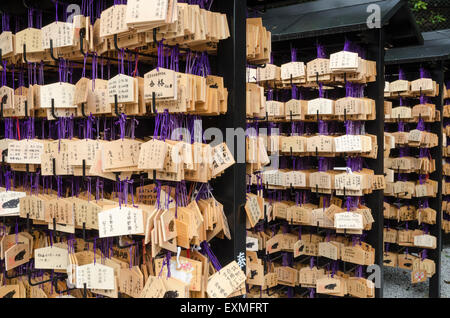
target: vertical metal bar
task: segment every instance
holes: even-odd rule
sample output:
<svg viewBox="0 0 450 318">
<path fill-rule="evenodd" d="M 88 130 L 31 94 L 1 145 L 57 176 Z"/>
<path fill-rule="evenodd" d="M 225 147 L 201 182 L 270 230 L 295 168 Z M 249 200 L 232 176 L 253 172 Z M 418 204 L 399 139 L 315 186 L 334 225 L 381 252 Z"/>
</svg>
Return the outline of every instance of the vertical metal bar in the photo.
<svg viewBox="0 0 450 318">
<path fill-rule="evenodd" d="M 437 241 L 436 249 L 429 251 L 429 258 L 435 261 L 436 268 L 436 272 L 430 280 L 429 283 L 429 298 L 440 298 L 441 292 L 441 257 L 442 235 L 442 214 L 443 166 L 443 125 L 444 83 L 444 68 L 443 63 L 441 60 L 433 71 L 432 69 L 433 78 L 439 85 L 439 96 L 435 100 L 436 109 L 441 112 L 440 121 L 432 124 L 432 132 L 437 134 L 439 139 L 439 145 L 431 150 L 432 156 L 435 160 L 436 164 L 436 170 L 432 175 L 432 179 L 438 181 L 438 193 L 436 198 L 431 200 L 430 207 L 436 210 L 436 224 L 431 227 L 430 234 L 436 237 Z"/>
<path fill-rule="evenodd" d="M 225 41 L 221 41 L 218 46 L 217 65 L 218 74 L 224 77 L 224 83 L 229 91 L 228 111 L 224 118 L 219 120 L 218 124 L 224 133 L 231 129 L 245 131 L 246 127 L 246 113 L 245 109 L 246 95 L 246 2 L 241 0 L 221 0 L 217 1 L 217 11 L 227 14 L 231 37 Z M 220 262 L 225 265 L 234 260 L 241 258 L 245 261 L 246 223 L 246 216 L 243 208 L 246 200 L 246 175 L 245 152 L 243 162 L 238 162 L 240 152 L 245 151 L 245 138 L 241 144 L 235 138 L 231 139 L 227 138 L 227 143 L 236 160 L 236 164 L 226 171 L 214 184 L 216 197 L 223 203 L 225 212 L 229 222 L 232 239 L 218 242 L 214 250 Z"/>
<path fill-rule="evenodd" d="M 367 122 L 367 132 L 377 136 L 378 150 L 377 159 L 370 161 L 369 165 L 376 175 L 383 175 L 384 173 L 384 99 L 385 73 L 385 65 L 384 60 L 385 52 L 384 48 L 385 42 L 385 38 L 384 29 L 377 29 L 370 31 L 375 33 L 375 41 L 368 46 L 368 60 L 376 60 L 377 74 L 377 81 L 369 84 L 367 93 L 368 97 L 375 100 L 376 104 L 376 120 Z M 367 196 L 367 206 L 371 208 L 373 217 L 375 222 L 372 226 L 372 230 L 368 234 L 368 242 L 375 250 L 375 264 L 379 266 L 379 281 L 375 293 L 375 298 L 383 298 L 383 292 L 384 283 L 383 272 L 383 237 L 384 219 L 383 210 L 384 190 L 378 190 Z"/>
</svg>

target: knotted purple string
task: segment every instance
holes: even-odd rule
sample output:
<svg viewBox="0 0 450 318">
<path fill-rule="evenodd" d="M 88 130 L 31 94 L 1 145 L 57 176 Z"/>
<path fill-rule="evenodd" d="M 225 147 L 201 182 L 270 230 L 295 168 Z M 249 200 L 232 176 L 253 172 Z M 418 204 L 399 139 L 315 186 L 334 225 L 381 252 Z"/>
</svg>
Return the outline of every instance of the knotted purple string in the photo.
<svg viewBox="0 0 450 318">
<path fill-rule="evenodd" d="M 208 256 L 209 259 L 211 263 L 217 271 L 219 271 L 223 268 L 222 267 L 220 263 L 210 248 L 208 242 L 204 241 L 200 244 L 202 254 Z"/>
<path fill-rule="evenodd" d="M 119 120 L 116 123 L 116 125 L 120 125 L 120 139 L 125 139 L 126 122 L 127 116 L 123 113 L 122 113 Z"/>
<path fill-rule="evenodd" d="M 428 250 L 424 249 L 421 254 L 421 260 L 424 261 L 427 257 L 427 251 Z"/>
<path fill-rule="evenodd" d="M 399 68 L 399 80 L 406 80 L 406 77 L 404 72 L 403 69 Z"/>
<path fill-rule="evenodd" d="M 324 98 L 324 94 L 323 83 L 319 83 L 319 96 L 320 98 Z"/>
<path fill-rule="evenodd" d="M 2 13 L 2 32 L 5 32 L 10 31 L 10 18 L 9 14 L 5 13 Z"/>
<path fill-rule="evenodd" d="M 328 122 L 321 120 L 320 120 L 318 125 L 318 129 L 319 135 L 329 135 L 328 126 Z"/>
<path fill-rule="evenodd" d="M 430 73 L 425 68 L 421 67 L 420 70 L 420 77 L 421 79 L 426 78 L 431 78 Z"/>
<path fill-rule="evenodd" d="M 321 58 L 323 59 L 327 58 L 325 51 L 325 49 L 323 45 L 319 44 L 317 44 L 317 58 Z"/>
<path fill-rule="evenodd" d="M 360 264 L 357 268 L 356 272 L 356 276 L 359 278 L 362 278 L 363 276 L 363 269 L 361 265 Z"/>
<path fill-rule="evenodd" d="M 351 196 L 347 197 L 346 202 L 347 211 L 352 211 L 358 208 L 358 202 L 359 198 L 357 197 L 349 197 Z"/>
<path fill-rule="evenodd" d="M 405 132 L 405 123 L 401 121 L 399 121 L 398 124 L 398 131 L 401 132 Z"/>
<path fill-rule="evenodd" d="M 351 42 L 347 39 L 346 38 L 343 51 L 350 51 L 351 46 Z"/>
</svg>

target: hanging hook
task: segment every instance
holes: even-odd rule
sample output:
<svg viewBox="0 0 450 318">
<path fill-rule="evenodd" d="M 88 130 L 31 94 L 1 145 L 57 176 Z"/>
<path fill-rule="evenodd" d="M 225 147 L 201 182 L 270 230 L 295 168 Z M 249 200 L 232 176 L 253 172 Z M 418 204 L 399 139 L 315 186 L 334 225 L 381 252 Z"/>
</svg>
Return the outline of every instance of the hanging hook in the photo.
<svg viewBox="0 0 450 318">
<path fill-rule="evenodd" d="M 156 107 L 156 94 L 154 91 L 152 94 L 152 106 L 153 112 L 154 114 L 158 114 Z"/>
<path fill-rule="evenodd" d="M 54 53 L 53 44 L 53 39 L 50 39 L 50 55 L 53 60 L 59 63 L 59 59 L 55 57 Z"/>
<path fill-rule="evenodd" d="M 24 42 L 23 47 L 23 59 L 25 63 L 25 64 L 29 64 L 28 60 L 27 59 L 27 54 L 26 45 Z"/>
<path fill-rule="evenodd" d="M 51 114 L 55 120 L 59 120 L 60 119 L 56 116 L 55 111 L 55 103 L 54 99 L 51 99 Z"/>
<path fill-rule="evenodd" d="M 118 106 L 118 96 L 116 93 L 114 97 L 115 101 L 115 113 L 117 117 L 119 117 L 122 115 L 119 113 Z"/>
<path fill-rule="evenodd" d="M 26 99 L 24 103 L 25 113 L 25 119 L 28 119 L 29 115 L 28 117 L 28 102 Z"/>
<path fill-rule="evenodd" d="M 86 177 L 86 161 L 87 160 L 83 159 L 82 164 L 83 175 L 83 179 L 87 178 Z"/>
<path fill-rule="evenodd" d="M 53 176 L 56 177 L 56 160 L 57 159 L 53 158 L 52 163 L 53 172 Z"/>
<path fill-rule="evenodd" d="M 4 115 L 3 117 L 4 111 L 4 102 L 6 95 L 2 98 L 0 105 L 1 103 L 0 114 L 0 118 L 2 118 L 3 120 Z"/>
<path fill-rule="evenodd" d="M 37 283 L 33 283 L 31 279 L 32 279 L 32 275 L 35 273 L 37 273 L 40 271 L 33 270 L 29 270 L 28 273 L 28 281 L 29 285 L 33 287 L 35 286 L 39 286 L 53 281 L 53 278 L 51 278 L 49 279 L 44 281 L 44 280 Z M 52 277 L 54 273 L 54 272 L 52 269 Z"/>
<path fill-rule="evenodd" d="M 88 118 L 88 117 L 85 112 L 85 104 L 87 103 L 82 103 L 81 106 L 81 111 L 82 115 L 84 118 Z"/>
<path fill-rule="evenodd" d="M 84 50 L 84 39 L 86 31 L 86 29 L 85 28 L 81 28 L 79 33 L 80 37 L 80 53 L 85 57 L 87 56 L 86 52 Z"/>
</svg>

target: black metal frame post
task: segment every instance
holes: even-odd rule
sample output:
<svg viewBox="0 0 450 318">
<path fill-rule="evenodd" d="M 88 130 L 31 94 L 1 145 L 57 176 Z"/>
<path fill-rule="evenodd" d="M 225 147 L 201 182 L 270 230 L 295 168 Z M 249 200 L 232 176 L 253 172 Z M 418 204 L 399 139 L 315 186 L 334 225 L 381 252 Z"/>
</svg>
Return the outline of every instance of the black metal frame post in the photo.
<svg viewBox="0 0 450 318">
<path fill-rule="evenodd" d="M 224 77 L 224 83 L 229 91 L 229 111 L 218 124 L 225 136 L 231 130 L 246 129 L 246 112 L 245 108 L 246 98 L 246 2 L 241 0 L 219 0 L 217 4 L 217 11 L 227 14 L 230 27 L 231 38 L 219 43 L 217 61 L 218 74 Z M 227 140 L 227 144 L 235 156 L 236 164 L 225 171 L 224 175 L 214 183 L 216 197 L 223 203 L 225 212 L 229 222 L 232 239 L 216 242 L 214 250 L 220 261 L 226 264 L 239 258 L 245 260 L 246 250 L 245 246 L 246 238 L 246 215 L 243 209 L 246 199 L 246 164 L 244 155 L 244 162 L 237 162 L 239 151 L 245 151 L 245 138 L 241 144 L 233 136 L 234 140 Z"/>
<path fill-rule="evenodd" d="M 385 70 L 384 56 L 385 52 L 384 48 L 385 44 L 385 33 L 384 29 L 375 29 L 373 35 L 372 42 L 368 47 L 368 56 L 369 60 L 375 60 L 377 64 L 377 78 L 376 82 L 368 84 L 368 97 L 376 101 L 376 121 L 367 121 L 366 126 L 369 133 L 377 136 L 378 150 L 377 159 L 370 162 L 370 167 L 376 175 L 384 175 L 384 102 Z M 379 272 L 381 279 L 375 291 L 376 298 L 383 298 L 383 291 L 384 283 L 383 274 L 384 270 L 383 265 L 383 237 L 384 219 L 383 210 L 384 190 L 378 190 L 366 196 L 368 207 L 372 210 L 372 214 L 375 221 L 372 226 L 372 230 L 368 232 L 368 242 L 375 250 L 375 264 L 379 266 Z"/>
</svg>

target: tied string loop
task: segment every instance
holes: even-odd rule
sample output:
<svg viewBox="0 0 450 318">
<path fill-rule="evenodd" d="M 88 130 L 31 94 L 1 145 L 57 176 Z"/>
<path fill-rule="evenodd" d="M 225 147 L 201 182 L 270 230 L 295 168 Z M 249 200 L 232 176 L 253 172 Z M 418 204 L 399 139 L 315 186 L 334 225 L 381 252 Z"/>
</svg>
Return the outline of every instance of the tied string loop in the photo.
<svg viewBox="0 0 450 318">
<path fill-rule="evenodd" d="M 405 132 L 405 123 L 403 121 L 399 121 L 398 124 L 398 131 L 401 132 Z"/>
<path fill-rule="evenodd" d="M 298 87 L 294 84 L 292 86 L 291 94 L 291 98 L 295 100 L 299 99 L 298 98 L 299 93 L 297 92 L 299 91 Z"/>
<path fill-rule="evenodd" d="M 154 132 L 153 139 L 158 140 L 156 139 L 160 138 L 159 132 L 161 125 L 162 118 L 162 114 L 160 113 L 158 113 L 156 117 L 155 126 Z"/>
<path fill-rule="evenodd" d="M 359 278 L 362 278 L 363 276 L 363 268 L 360 264 L 357 268 L 356 272 L 356 276 Z"/>
<path fill-rule="evenodd" d="M 208 257 L 211 263 L 216 270 L 219 271 L 223 268 L 222 267 L 220 263 L 212 251 L 210 247 L 208 242 L 204 241 L 200 244 L 202 254 Z"/>
<path fill-rule="evenodd" d="M 359 197 L 347 197 L 346 202 L 347 211 L 349 212 L 357 209 L 359 204 Z"/>
<path fill-rule="evenodd" d="M 42 25 L 43 18 L 43 14 L 42 10 L 37 10 L 37 15 L 36 20 L 37 18 L 36 24 L 36 28 L 38 29 L 42 29 L 43 23 Z"/>
<path fill-rule="evenodd" d="M 138 208 L 138 205 L 135 205 L 134 198 L 134 192 L 133 190 L 134 180 L 128 180 L 127 178 L 126 183 L 127 185 L 128 183 L 129 191 L 127 188 L 127 192 L 128 192 L 128 190 L 131 195 L 132 205 L 134 208 Z"/>
<path fill-rule="evenodd" d="M 156 204 L 158 209 L 161 209 L 161 192 L 162 186 L 161 181 L 157 180 L 156 181 L 156 194 L 157 192 L 156 199 Z"/>
<path fill-rule="evenodd" d="M 291 266 L 292 264 L 292 254 L 290 254 L 286 252 L 285 251 L 282 255 L 282 266 L 287 267 Z"/>
<path fill-rule="evenodd" d="M 207 184 L 201 184 L 200 188 L 198 189 L 197 194 L 195 197 L 195 201 L 204 200 L 206 200 L 208 198 L 209 194 L 206 187 L 207 187 Z"/>
<path fill-rule="evenodd" d="M 157 42 L 157 53 L 158 57 L 157 62 L 157 70 L 159 73 L 159 68 L 164 68 L 164 43 L 163 45 L 164 39 L 160 40 L 162 41 Z"/>
<path fill-rule="evenodd" d="M 29 8 L 28 11 L 28 28 L 33 28 L 33 14 L 34 10 L 33 8 Z"/>
<path fill-rule="evenodd" d="M 327 55 L 326 55 L 324 46 L 318 43 L 317 44 L 317 58 L 320 59 L 326 59 L 327 57 Z"/>
<path fill-rule="evenodd" d="M 2 61 L 3 68 L 1 81 L 1 85 L 2 87 L 7 85 L 7 61 L 5 60 Z"/>
<path fill-rule="evenodd" d="M 321 120 L 319 120 L 318 129 L 319 135 L 329 135 L 328 124 L 328 122 Z"/>
<path fill-rule="evenodd" d="M 57 179 L 57 196 L 58 198 L 62 198 L 63 196 L 63 183 L 62 178 L 61 176 L 57 176 L 56 181 Z"/>
<path fill-rule="evenodd" d="M 139 122 L 134 116 L 131 120 L 130 131 L 130 135 L 131 139 L 135 139 L 135 134 L 136 126 L 139 125 Z"/>
<path fill-rule="evenodd" d="M 425 131 L 425 123 L 423 118 L 420 118 L 417 126 L 417 130 L 421 131 Z"/>
<path fill-rule="evenodd" d="M 7 192 L 10 191 L 11 191 L 11 187 L 12 181 L 11 182 L 12 176 L 12 172 L 8 170 L 5 173 L 5 187 Z"/>
<path fill-rule="evenodd" d="M 163 261 L 163 263 L 159 274 L 158 277 L 161 277 L 163 272 L 164 267 L 166 266 L 167 268 L 167 278 L 170 278 L 171 276 L 170 265 L 171 267 L 171 253 L 172 252 L 168 251 Z"/>
<path fill-rule="evenodd" d="M 167 138 L 168 140 L 169 134 L 170 116 L 168 110 L 166 109 L 162 115 L 162 120 L 160 136 L 160 140 L 166 141 Z"/>
<path fill-rule="evenodd" d="M 318 171 L 321 172 L 325 172 L 329 170 L 332 170 L 334 166 L 334 158 L 319 157 L 318 162 Z"/>
<path fill-rule="evenodd" d="M 406 80 L 406 77 L 404 72 L 403 69 L 399 68 L 399 73 L 398 77 L 399 75 L 399 80 Z"/>
<path fill-rule="evenodd" d="M 353 158 L 348 158 L 347 161 L 347 167 L 351 169 L 352 172 L 357 172 L 362 170 L 363 168 L 363 164 L 364 162 L 362 157 L 357 157 Z"/>
<path fill-rule="evenodd" d="M 351 41 L 349 41 L 346 37 L 345 41 L 343 51 L 351 51 L 352 44 Z"/>
<path fill-rule="evenodd" d="M 333 261 L 332 267 L 332 271 L 331 276 L 333 279 L 336 274 L 336 270 L 337 272 L 338 266 L 337 261 Z"/>
<path fill-rule="evenodd" d="M 104 195 L 103 191 L 104 187 L 104 181 L 103 181 L 99 179 L 101 178 L 97 177 L 96 182 L 96 201 L 104 200 L 103 199 L 103 195 Z M 101 193 L 101 198 L 100 196 Z"/>
<path fill-rule="evenodd" d="M 41 61 L 39 65 L 39 70 L 38 83 L 40 86 L 44 85 L 44 63 Z"/>
<path fill-rule="evenodd" d="M 95 117 L 91 113 L 87 119 L 85 121 L 85 129 L 84 136 L 85 134 L 85 139 L 93 139 L 93 134 L 94 130 L 93 125 L 95 121 Z"/>
<path fill-rule="evenodd" d="M 273 89 L 270 89 L 267 94 L 267 100 L 269 101 L 273 101 L 274 97 L 273 98 L 274 94 L 272 93 L 274 93 Z"/>
<path fill-rule="evenodd" d="M 82 0 L 81 10 L 81 14 L 85 17 L 88 16 L 87 9 L 87 0 Z"/>
<path fill-rule="evenodd" d="M 118 54 L 120 62 L 118 64 L 118 73 L 121 74 L 125 74 L 124 62 L 124 58 L 125 54 L 124 49 L 121 49 Z"/>
<path fill-rule="evenodd" d="M 422 67 L 420 69 L 420 78 L 423 79 L 427 78 L 431 78 L 430 74 L 428 70 Z"/>
<path fill-rule="evenodd" d="M 295 48 L 291 48 L 291 61 L 293 62 L 297 62 L 297 49 Z"/>
<path fill-rule="evenodd" d="M 324 98 L 324 94 L 323 83 L 319 83 L 319 96 L 320 98 Z"/>
<path fill-rule="evenodd" d="M 205 52 L 204 51 L 201 55 L 200 65 L 201 73 L 202 76 L 205 77 L 209 76 L 211 72 L 211 69 L 208 54 Z"/>
<path fill-rule="evenodd" d="M 127 120 L 127 116 L 123 113 L 122 113 L 119 120 L 114 124 L 121 126 L 120 127 L 120 139 L 124 140 L 125 138 L 126 124 Z"/>
<path fill-rule="evenodd" d="M 10 18 L 9 14 L 5 13 L 2 13 L 2 32 L 5 32 L 10 31 Z"/>
<path fill-rule="evenodd" d="M 424 261 L 427 257 L 427 253 L 428 253 L 426 249 L 423 249 L 422 253 L 421 254 L 421 260 Z"/>
<path fill-rule="evenodd" d="M 95 83 L 98 75 L 97 74 L 98 70 L 98 66 L 97 53 L 94 53 L 92 60 L 92 76 L 91 74 L 92 80 L 92 91 L 96 90 L 95 89 Z"/>
</svg>

